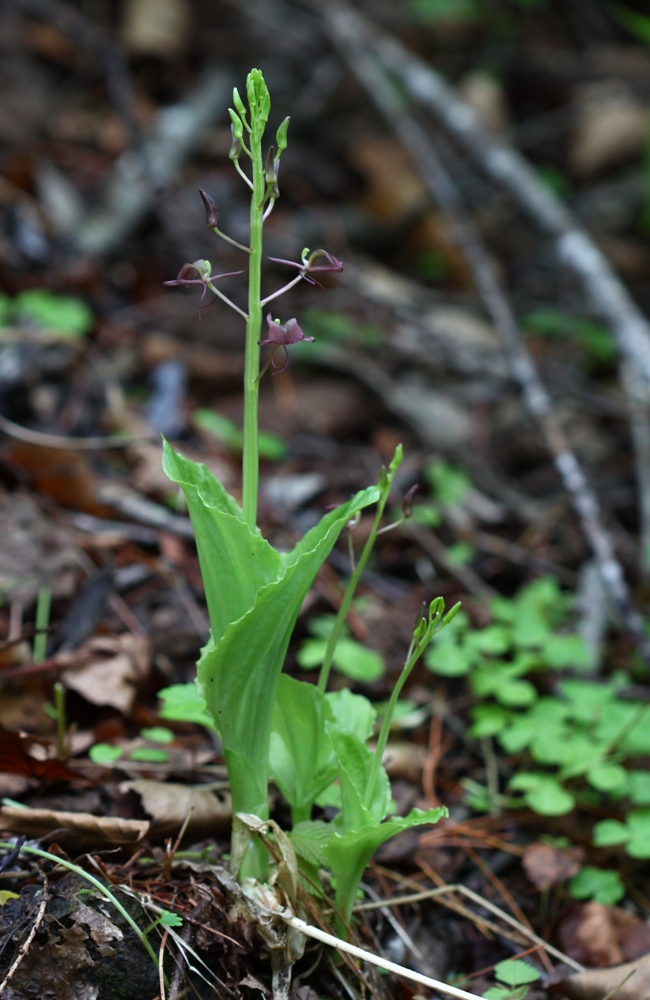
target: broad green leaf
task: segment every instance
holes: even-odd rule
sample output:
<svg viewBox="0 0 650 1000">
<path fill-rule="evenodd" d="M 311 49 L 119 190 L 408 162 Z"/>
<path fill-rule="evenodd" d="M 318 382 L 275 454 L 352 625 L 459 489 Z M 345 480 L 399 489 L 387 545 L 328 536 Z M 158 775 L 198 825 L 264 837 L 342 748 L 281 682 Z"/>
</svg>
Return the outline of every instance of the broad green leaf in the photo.
<svg viewBox="0 0 650 1000">
<path fill-rule="evenodd" d="M 633 804 L 642 806 L 646 805 L 650 805 L 650 771 L 631 771 L 627 773 L 629 782 L 628 789 L 629 797 Z"/>
<path fill-rule="evenodd" d="M 592 658 L 588 648 L 582 636 L 575 634 L 562 635 L 552 634 L 544 641 L 542 652 L 547 667 L 556 670 L 568 668 L 587 670 L 592 666 Z"/>
<path fill-rule="evenodd" d="M 129 760 L 152 763 L 167 763 L 170 758 L 169 753 L 161 748 L 151 747 L 137 747 L 130 752 L 129 756 Z"/>
<path fill-rule="evenodd" d="M 556 779 L 549 775 L 538 773 L 525 773 L 515 776 L 510 782 L 509 788 L 518 791 L 523 791 L 526 804 L 534 811 L 541 815 L 562 815 L 570 811 L 575 806 L 575 799 Z"/>
<path fill-rule="evenodd" d="M 172 743 L 175 737 L 173 731 L 165 727 L 157 726 L 147 728 L 143 728 L 140 732 L 141 737 L 150 741 L 165 744 Z"/>
<path fill-rule="evenodd" d="M 511 989 L 507 987 L 499 986 L 495 986 L 490 988 L 483 994 L 484 1000 L 524 1000 L 529 991 L 527 986 Z"/>
<path fill-rule="evenodd" d="M 377 715 L 375 708 L 365 697 L 353 693 L 345 688 L 334 692 L 327 692 L 325 696 L 332 712 L 337 727 L 344 732 L 355 734 L 364 744 L 369 738 L 373 732 Z"/>
<path fill-rule="evenodd" d="M 344 732 L 330 723 L 326 723 L 326 729 L 330 737 L 336 757 L 342 797 L 342 824 L 345 831 L 357 829 L 382 821 L 390 809 L 391 803 L 391 793 L 389 780 L 383 767 L 379 767 L 372 800 L 367 807 L 365 803 L 366 793 L 373 767 L 374 755 L 356 735 Z"/>
<path fill-rule="evenodd" d="M 371 823 L 359 829 L 349 829 L 343 833 L 334 833 L 324 849 L 324 859 L 333 872 L 336 882 L 336 892 L 337 904 L 345 914 L 347 921 L 350 918 L 359 882 L 373 854 L 389 838 L 414 826 L 436 822 L 449 814 L 445 808 L 438 808 L 426 812 L 416 809 L 404 818 L 394 818 L 382 823 Z"/>
<path fill-rule="evenodd" d="M 91 330 L 94 324 L 94 315 L 85 302 L 77 298 L 55 294 L 45 289 L 32 289 L 20 293 L 15 299 L 13 308 L 19 319 L 31 321 L 66 338 L 77 338 L 82 337 Z"/>
<path fill-rule="evenodd" d="M 160 925 L 167 927 L 178 927 L 183 925 L 183 919 L 179 914 L 169 911 L 163 910 L 160 919 Z"/>
<path fill-rule="evenodd" d="M 569 894 L 575 899 L 591 899 L 608 906 L 613 906 L 624 897 L 626 890 L 618 872 L 589 866 L 585 866 L 568 883 Z"/>
<path fill-rule="evenodd" d="M 499 655 L 505 654 L 511 648 L 511 630 L 501 625 L 496 624 L 468 633 L 465 640 L 465 644 L 467 648 L 486 654 Z"/>
<path fill-rule="evenodd" d="M 604 762 L 589 769 L 586 773 L 587 780 L 591 786 L 599 791 L 610 792 L 623 787 L 627 784 L 628 775 L 626 769 L 621 765 L 609 762 Z"/>
<path fill-rule="evenodd" d="M 109 766 L 123 756 L 123 748 L 105 743 L 97 743 L 90 747 L 89 752 L 90 759 L 96 764 L 104 766 Z"/>
<path fill-rule="evenodd" d="M 232 421 L 215 411 L 203 407 L 194 411 L 191 419 L 193 426 L 212 434 L 226 446 L 230 451 L 241 452 L 243 445 L 243 432 Z M 286 457 L 287 447 L 283 440 L 276 435 L 260 430 L 258 437 L 258 446 L 260 457 L 273 461 L 280 461 Z"/>
<path fill-rule="evenodd" d="M 495 977 L 502 982 L 511 987 L 526 985 L 540 980 L 540 973 L 528 963 L 522 960 L 512 959 L 508 959 L 497 964 L 494 969 Z"/>
<path fill-rule="evenodd" d="M 172 721 L 189 722 L 204 726 L 210 729 L 214 729 L 214 721 L 207 711 L 205 702 L 199 692 L 196 682 L 192 681 L 188 683 L 172 685 L 158 692 L 158 696 L 162 701 L 162 706 L 159 712 L 160 717 Z"/>
<path fill-rule="evenodd" d="M 630 835 L 629 828 L 624 824 L 616 820 L 604 820 L 595 824 L 592 833 L 594 846 L 601 847 L 612 846 L 625 843 L 628 839 Z"/>
<path fill-rule="evenodd" d="M 296 854 L 316 866 L 322 866 L 325 862 L 325 848 L 333 835 L 334 829 L 331 823 L 310 820 L 299 823 L 294 827 L 290 834 L 290 838 Z"/>
<path fill-rule="evenodd" d="M 528 681 L 517 679 L 509 679 L 500 685 L 495 692 L 495 696 L 500 703 L 507 707 L 524 707 L 532 704 L 537 699 L 537 691 L 534 685 Z"/>
<path fill-rule="evenodd" d="M 244 522 L 241 509 L 205 465 L 188 460 L 177 453 L 164 441 L 163 468 L 168 477 L 183 489 L 194 529 L 211 625 L 212 641 L 216 646 L 229 624 L 241 618 L 252 606 L 260 589 L 279 578 L 281 571 L 280 556 L 259 533 L 253 533 Z"/>
<path fill-rule="evenodd" d="M 325 730 L 325 722 L 335 720 L 332 711 L 323 693 L 314 685 L 298 681 L 286 675 L 280 675 L 271 731 L 269 759 L 269 773 L 291 807 L 294 823 L 310 819 L 311 809 L 318 796 L 334 779 L 337 773 L 336 760 L 330 739 Z"/>
<path fill-rule="evenodd" d="M 502 732 L 510 721 L 512 717 L 512 714 L 499 705 L 489 703 L 485 704 L 477 705 L 472 711 L 473 724 L 471 728 L 471 734 L 473 738 L 481 738 L 494 736 Z"/>
<path fill-rule="evenodd" d="M 347 637 L 342 637 L 337 641 L 332 662 L 334 667 L 345 676 L 361 683 L 370 683 L 380 678 L 385 670 L 384 660 L 379 652 L 367 648 L 355 640 Z M 326 639 L 308 639 L 302 646 L 296 657 L 298 663 L 301 668 L 309 670 L 321 665 L 325 657 L 327 643 Z"/>
<path fill-rule="evenodd" d="M 435 643 L 428 648 L 424 656 L 424 661 L 427 668 L 436 674 L 448 677 L 458 677 L 469 673 L 472 669 L 473 659 L 470 653 L 461 645 L 453 634 L 447 639 L 447 630 L 442 633 Z"/>
</svg>

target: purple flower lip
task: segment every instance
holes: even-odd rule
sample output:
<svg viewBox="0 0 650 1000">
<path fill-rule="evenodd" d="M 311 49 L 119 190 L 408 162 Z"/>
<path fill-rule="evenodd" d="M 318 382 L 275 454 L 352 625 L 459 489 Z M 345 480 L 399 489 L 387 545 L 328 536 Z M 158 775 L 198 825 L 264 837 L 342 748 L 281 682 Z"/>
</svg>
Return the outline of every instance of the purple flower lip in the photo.
<svg viewBox="0 0 650 1000">
<path fill-rule="evenodd" d="M 341 261 L 333 255 L 322 249 L 311 251 L 311 253 L 303 252 L 303 258 L 300 262 L 277 258 L 269 257 L 268 259 L 274 262 L 297 268 L 301 272 L 301 276 L 311 284 L 320 285 L 320 282 L 310 276 L 317 272 L 340 272 L 344 269 Z M 320 264 L 315 263 L 321 258 L 325 259 L 326 263 Z"/>
<path fill-rule="evenodd" d="M 284 347 L 302 341 L 313 342 L 315 338 L 304 334 L 295 318 L 290 319 L 284 324 L 274 321 L 270 313 L 266 316 L 268 327 L 268 335 L 267 339 L 257 341 L 259 345 L 271 344 Z"/>
<path fill-rule="evenodd" d="M 288 362 L 287 346 L 303 341 L 314 342 L 314 337 L 305 335 L 294 317 L 283 324 L 273 320 L 272 316 L 269 312 L 266 317 L 268 328 L 268 338 L 258 341 L 258 345 L 272 345 L 273 349 L 270 359 L 266 364 L 261 374 L 265 372 L 270 362 L 274 374 L 278 374 L 286 369 Z M 283 348 L 285 356 L 285 363 L 281 367 L 275 364 L 275 355 L 278 348 Z"/>
</svg>

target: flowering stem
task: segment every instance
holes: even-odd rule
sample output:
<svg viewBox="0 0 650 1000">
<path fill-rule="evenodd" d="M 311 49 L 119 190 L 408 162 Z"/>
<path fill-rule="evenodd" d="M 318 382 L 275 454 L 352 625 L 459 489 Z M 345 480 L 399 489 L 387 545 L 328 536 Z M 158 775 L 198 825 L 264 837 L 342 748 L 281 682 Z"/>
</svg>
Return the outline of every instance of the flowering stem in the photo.
<svg viewBox="0 0 650 1000">
<path fill-rule="evenodd" d="M 322 666 L 319 674 L 318 687 L 322 693 L 326 690 L 336 645 L 339 639 L 359 581 L 375 542 L 388 496 L 388 490 L 380 497 L 372 528 L 356 567 L 348 582 L 332 631 L 329 636 Z"/>
<path fill-rule="evenodd" d="M 258 409 L 260 353 L 258 342 L 261 338 L 262 313 L 261 292 L 261 273 L 263 234 L 263 213 L 261 207 L 266 187 L 261 142 L 261 129 L 255 128 L 250 138 L 253 180 L 250 214 L 250 242 L 248 308 L 244 384 L 243 481 L 242 507 L 245 521 L 251 530 L 256 529 L 259 467 L 258 444 Z"/>
</svg>

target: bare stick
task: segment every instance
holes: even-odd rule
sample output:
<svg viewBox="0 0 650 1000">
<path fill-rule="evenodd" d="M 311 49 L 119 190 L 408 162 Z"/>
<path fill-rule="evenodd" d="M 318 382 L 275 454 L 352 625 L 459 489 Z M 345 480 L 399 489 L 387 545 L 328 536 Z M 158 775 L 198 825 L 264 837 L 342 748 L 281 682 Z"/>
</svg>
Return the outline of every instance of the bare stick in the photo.
<svg viewBox="0 0 650 1000">
<path fill-rule="evenodd" d="M 558 257 L 578 274 L 593 305 L 612 327 L 622 355 L 629 358 L 638 368 L 646 383 L 650 384 L 650 323 L 643 315 L 605 257 L 581 227 L 572 213 L 539 177 L 523 156 L 509 146 L 488 135 L 478 122 L 472 110 L 442 76 L 393 38 L 378 32 L 366 21 L 339 0 L 331 0 L 326 9 L 320 3 L 317 8 L 321 14 L 325 11 L 328 21 L 339 37 L 346 37 L 350 44 L 372 46 L 383 67 L 395 75 L 413 99 L 433 113 L 443 127 L 460 142 L 489 176 L 507 189 L 520 206 L 539 227 L 555 238 Z"/>
<path fill-rule="evenodd" d="M 525 344 L 514 313 L 500 283 L 496 266 L 484 244 L 477 228 L 468 215 L 453 180 L 440 160 L 429 136 L 405 108 L 396 90 L 367 45 L 365 35 L 355 31 L 357 17 L 337 3 L 324 11 L 328 30 L 351 70 L 361 82 L 382 114 L 390 124 L 411 156 L 432 196 L 448 215 L 452 226 L 452 237 L 465 256 L 486 309 L 501 336 L 509 356 L 513 375 L 520 385 L 528 409 L 540 424 L 559 474 L 581 521 L 584 533 L 595 555 L 603 582 L 624 623 L 643 648 L 645 644 L 642 616 L 631 606 L 628 588 L 609 535 L 604 526 L 599 504 L 554 412 L 551 400 Z"/>
<path fill-rule="evenodd" d="M 306 936 L 311 937 L 339 950 L 381 968 L 437 991 L 442 994 L 462 1000 L 482 1000 L 477 994 L 471 993 L 443 983 L 387 960 L 317 928 L 296 917 L 290 915 L 280 914 L 288 925 L 302 933 Z"/>
<path fill-rule="evenodd" d="M 159 435 L 126 435 L 118 437 L 85 437 L 79 438 L 56 435 L 27 428 L 12 421 L 0 414 L 0 431 L 17 440 L 45 448 L 64 450 L 94 450 L 124 448 L 143 443 L 159 443 Z"/>
<path fill-rule="evenodd" d="M 20 948 L 14 961 L 8 970 L 0 986 L 0 995 L 2 994 L 19 967 L 27 953 L 44 917 L 46 907 L 48 900 L 48 888 L 47 877 L 43 874 L 44 882 L 39 909 L 37 913 L 36 918 L 27 938 Z"/>
</svg>

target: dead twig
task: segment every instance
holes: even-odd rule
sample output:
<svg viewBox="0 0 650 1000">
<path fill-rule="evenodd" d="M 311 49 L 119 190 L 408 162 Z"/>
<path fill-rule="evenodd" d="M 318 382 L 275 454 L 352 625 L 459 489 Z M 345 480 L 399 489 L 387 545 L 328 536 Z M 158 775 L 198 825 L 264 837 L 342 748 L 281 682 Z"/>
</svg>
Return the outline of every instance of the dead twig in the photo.
<svg viewBox="0 0 650 1000">
<path fill-rule="evenodd" d="M 26 955 L 39 928 L 44 916 L 48 900 L 48 886 L 47 877 L 43 874 L 44 885 L 41 894 L 41 899 L 38 911 L 33 925 L 26 940 L 21 946 L 16 957 L 7 972 L 3 980 L 0 984 L 0 995 L 3 994 L 7 986 L 15 974 Z"/>
<path fill-rule="evenodd" d="M 598 500 L 563 431 L 553 409 L 552 402 L 523 339 L 516 317 L 501 286 L 496 266 L 484 243 L 476 226 L 468 215 L 456 185 L 440 159 L 428 134 L 410 113 L 370 46 L 376 42 L 368 25 L 354 11 L 338 1 L 329 4 L 324 12 L 326 27 L 350 68 L 393 129 L 412 158 L 431 195 L 445 211 L 451 223 L 452 237 L 465 256 L 486 309 L 501 336 L 509 357 L 513 375 L 519 384 L 527 407 L 539 423 L 558 472 L 578 514 L 585 535 L 595 555 L 602 579 L 625 626 L 634 636 L 646 659 L 650 659 L 650 649 L 644 635 L 643 618 L 632 605 L 621 565 L 616 556 L 610 536 L 604 525 Z M 650 352 L 647 374 L 650 380 Z"/>
</svg>

